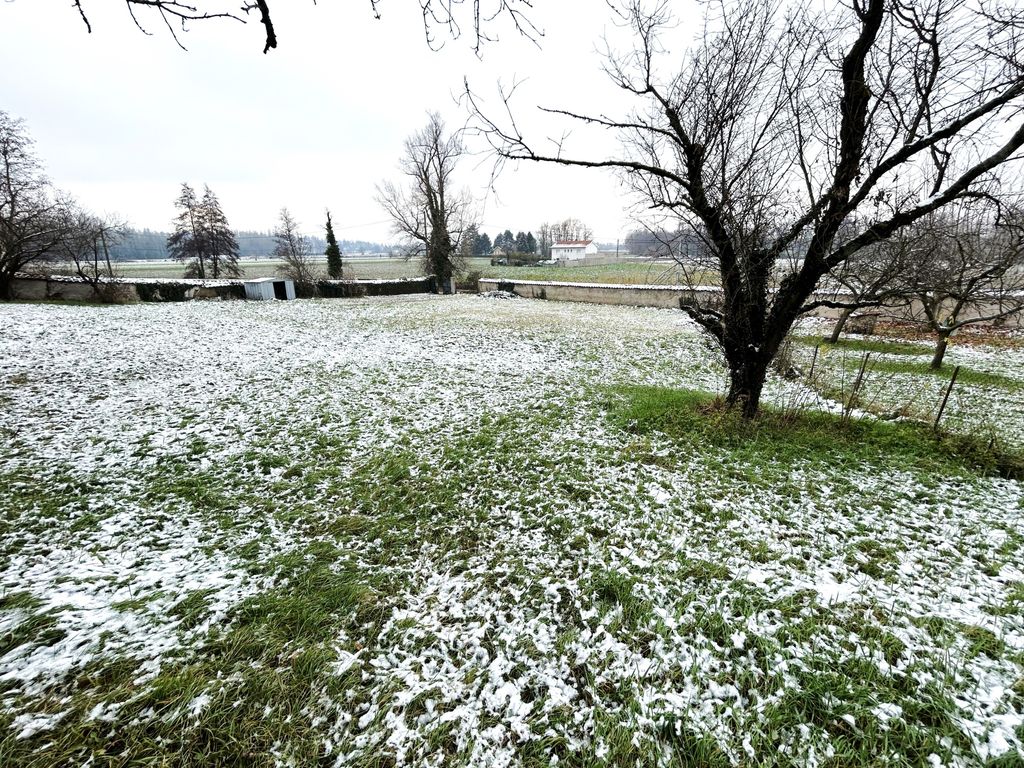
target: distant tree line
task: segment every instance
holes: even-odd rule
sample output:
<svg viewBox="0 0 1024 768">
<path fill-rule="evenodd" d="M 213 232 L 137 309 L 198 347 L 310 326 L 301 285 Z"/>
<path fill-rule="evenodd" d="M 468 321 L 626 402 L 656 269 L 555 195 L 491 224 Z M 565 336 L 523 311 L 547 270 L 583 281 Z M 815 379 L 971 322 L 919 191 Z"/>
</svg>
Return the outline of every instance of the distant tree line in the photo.
<svg viewBox="0 0 1024 768">
<path fill-rule="evenodd" d="M 702 242 L 698 236 L 691 231 L 682 229 L 670 230 L 655 228 L 638 228 L 628 233 L 623 241 L 623 249 L 630 254 L 659 258 L 670 258 L 685 261 L 698 258 L 705 250 Z"/>
<path fill-rule="evenodd" d="M 171 232 L 151 230 L 147 228 L 137 229 L 128 227 L 124 230 L 118 243 L 110 247 L 111 258 L 115 261 L 166 259 L 171 257 L 166 247 L 166 241 Z M 235 234 L 238 242 L 240 258 L 245 259 L 272 257 L 276 246 L 274 231 L 236 230 Z M 359 240 L 339 240 L 338 244 L 344 253 L 385 253 L 389 251 L 388 246 L 375 242 Z M 323 236 L 306 234 L 310 248 L 314 253 L 323 254 L 328 246 Z"/>
<path fill-rule="evenodd" d="M 591 228 L 578 219 L 568 218 L 553 224 L 545 223 L 540 226 L 536 235 L 531 231 L 514 233 L 508 229 L 495 235 L 493 239 L 485 233 L 481 233 L 475 225 L 468 228 L 464 240 L 464 256 L 486 257 L 490 256 L 499 250 L 506 255 L 536 255 L 540 258 L 550 258 L 552 245 L 557 242 L 590 240 L 594 236 Z"/>
<path fill-rule="evenodd" d="M 498 249 L 507 254 L 515 253 L 520 254 L 536 254 L 538 250 L 538 243 L 532 232 L 519 232 L 514 234 L 509 230 L 496 234 L 493 239 L 485 233 L 480 233 L 475 225 L 468 228 L 464 239 L 466 256 L 485 257 L 492 255 Z"/>
</svg>

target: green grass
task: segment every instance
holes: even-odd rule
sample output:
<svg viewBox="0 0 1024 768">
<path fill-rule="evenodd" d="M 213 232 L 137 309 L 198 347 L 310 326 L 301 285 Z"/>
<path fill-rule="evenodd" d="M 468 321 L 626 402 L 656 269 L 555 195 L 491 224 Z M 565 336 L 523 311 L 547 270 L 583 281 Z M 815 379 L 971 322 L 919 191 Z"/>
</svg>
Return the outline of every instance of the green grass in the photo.
<svg viewBox="0 0 1024 768">
<path fill-rule="evenodd" d="M 933 369 L 930 365 L 930 358 L 934 351 L 934 345 L 898 341 L 863 338 L 845 338 L 836 344 L 827 343 L 819 337 L 802 335 L 792 339 L 803 346 L 819 346 L 819 362 L 823 363 L 844 352 L 853 353 L 844 357 L 847 369 L 859 368 L 864 353 L 869 353 L 908 357 L 917 356 L 927 356 L 929 361 L 881 359 L 873 356 L 869 363 L 869 372 L 882 372 L 922 376 L 930 378 L 949 379 L 955 366 L 947 361 L 940 369 Z M 1016 378 L 974 369 L 962 365 L 957 381 L 967 384 L 997 387 L 1013 391 L 1024 391 L 1024 378 Z"/>
<path fill-rule="evenodd" d="M 127 660 L 106 660 L 79 671 L 69 683 L 69 696 L 60 706 L 70 710 L 67 727 L 47 735 L 43 752 L 34 752 L 42 743 L 37 739 L 0 741 L 0 756 L 4 765 L 79 763 L 91 756 L 115 764 L 162 764 L 168 755 L 175 755 L 175 765 L 274 765 L 274 745 L 287 741 L 299 763 L 310 764 L 322 753 L 313 718 L 330 714 L 317 705 L 318 691 L 342 699 L 359 679 L 358 663 L 347 675 L 331 675 L 328 665 L 336 659 L 338 642 L 345 632 L 360 629 L 365 638 L 382 619 L 380 596 L 387 586 L 350 567 L 338 567 L 345 560 L 332 544 L 315 544 L 269 561 L 278 585 L 243 602 L 231 611 L 224 631 L 214 629 L 189 660 L 165 662 L 158 676 L 142 691 L 134 690 L 132 679 L 138 674 L 137 665 Z M 113 741 L 108 736 L 109 726 L 84 716 L 100 702 L 119 703 L 125 721 Z M 193 593 L 171 610 L 190 628 L 202 617 L 206 598 L 206 590 Z M 201 695 L 209 696 L 211 702 L 194 718 L 184 716 L 187 705 Z M 150 711 L 156 717 L 138 717 Z"/>
<path fill-rule="evenodd" d="M 0 595 L 0 613 L 17 612 L 22 616 L 21 620 L 6 631 L 0 633 L 0 657 L 23 644 L 29 643 L 48 644 L 63 637 L 66 633 L 57 626 L 53 613 L 41 610 L 42 602 L 28 592 L 17 591 Z"/>
<path fill-rule="evenodd" d="M 676 285 L 689 282 L 687 276 L 673 263 L 654 262 L 647 260 L 637 260 L 601 265 L 575 265 L 530 267 L 488 266 L 480 268 L 482 277 L 516 280 L 628 284 Z M 698 282 L 711 285 L 717 284 L 718 275 L 709 274 L 701 277 Z"/>
<path fill-rule="evenodd" d="M 607 404 L 612 421 L 626 430 L 641 434 L 655 431 L 685 443 L 691 451 L 711 446 L 728 450 L 733 457 L 748 465 L 762 466 L 765 471 L 802 462 L 836 469 L 857 468 L 867 463 L 918 470 L 927 474 L 993 473 L 1011 477 L 1024 476 L 1024 456 L 1000 452 L 997 448 L 967 437 L 938 435 L 918 423 L 884 421 L 867 418 L 844 421 L 835 415 L 810 411 L 781 413 L 763 405 L 758 418 L 748 422 L 706 393 L 654 387 L 622 387 L 612 390 Z"/>
<path fill-rule="evenodd" d="M 847 350 L 853 352 L 869 352 L 883 354 L 909 356 L 934 354 L 934 346 L 927 344 L 868 338 L 842 338 L 835 344 L 828 343 L 821 336 L 805 335 L 795 335 L 790 338 L 800 344 L 807 346 L 820 346 L 822 352 L 828 353 L 834 350 Z"/>
<path fill-rule="evenodd" d="M 948 362 L 939 369 L 932 369 L 928 363 L 922 362 L 899 361 L 879 359 L 872 359 L 870 363 L 870 370 L 873 371 L 939 378 L 948 381 L 952 375 L 955 366 Z M 977 370 L 961 365 L 957 380 L 957 384 L 970 384 L 978 386 L 995 387 L 1012 391 L 1024 392 L 1024 378 L 1014 378 L 1000 374 Z"/>
<path fill-rule="evenodd" d="M 601 607 L 606 610 L 621 610 L 621 623 L 627 628 L 634 631 L 643 627 L 650 621 L 653 615 L 649 604 L 637 593 L 635 580 L 616 572 L 602 572 L 594 575 L 591 586 L 594 596 Z"/>
</svg>

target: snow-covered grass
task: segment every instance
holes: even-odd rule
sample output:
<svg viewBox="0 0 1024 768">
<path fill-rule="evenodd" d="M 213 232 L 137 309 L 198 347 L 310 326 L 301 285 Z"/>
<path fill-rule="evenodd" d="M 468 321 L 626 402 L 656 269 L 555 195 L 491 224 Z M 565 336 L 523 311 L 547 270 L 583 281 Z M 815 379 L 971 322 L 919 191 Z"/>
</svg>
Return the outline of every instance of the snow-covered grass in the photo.
<svg viewBox="0 0 1024 768">
<path fill-rule="evenodd" d="M 1024 494 L 1018 482 L 988 475 L 911 423 L 856 420 L 844 427 L 804 384 L 772 380 L 767 392 L 776 414 L 755 428 L 738 429 L 709 402 L 724 378 L 716 356 L 679 312 L 459 297 L 382 300 L 117 306 L 3 305 L 0 315 L 0 764 L 7 765 L 726 765 L 1017 765 L 1024 757 Z M 1020 401 L 996 397 L 1024 377 L 1022 350 L 973 348 L 949 353 L 1012 384 L 964 383 L 962 393 L 982 401 L 986 418 L 1012 432 L 1023 423 Z"/>
<path fill-rule="evenodd" d="M 962 342 L 957 336 L 953 337 L 941 368 L 934 371 L 930 367 L 935 342 L 847 336 L 837 346 L 821 342 L 821 335 L 805 334 L 797 338 L 792 350 L 806 373 L 814 362 L 814 383 L 817 389 L 839 400 L 849 396 L 865 356 L 870 354 L 864 379 L 857 394 L 857 400 L 861 407 L 884 416 L 904 416 L 929 422 L 934 421 L 955 368 L 961 367 L 942 417 L 943 429 L 999 445 L 1016 452 L 1024 451 L 1024 338 L 1003 337 L 1001 346 L 994 347 Z M 805 330 L 824 328 L 820 322 L 812 323 Z M 813 350 L 815 346 L 819 349 L 816 359 Z"/>
</svg>

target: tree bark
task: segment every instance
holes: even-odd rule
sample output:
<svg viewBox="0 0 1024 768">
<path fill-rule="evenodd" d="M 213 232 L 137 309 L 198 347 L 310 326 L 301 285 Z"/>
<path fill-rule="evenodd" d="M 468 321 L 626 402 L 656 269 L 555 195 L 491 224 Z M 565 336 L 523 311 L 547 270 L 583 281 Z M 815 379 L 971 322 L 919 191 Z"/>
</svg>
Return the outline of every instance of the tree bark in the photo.
<svg viewBox="0 0 1024 768">
<path fill-rule="evenodd" d="M 938 370 L 942 368 L 943 359 L 947 349 L 948 344 L 949 332 L 940 334 L 930 366 L 931 370 Z"/>
<path fill-rule="evenodd" d="M 773 356 L 762 354 L 763 350 L 753 348 L 749 345 L 738 345 L 726 354 L 729 371 L 730 385 L 725 404 L 730 408 L 739 408 L 744 420 L 749 420 L 757 416 L 763 387 L 767 374 L 769 363 Z"/>
<path fill-rule="evenodd" d="M 0 300 L 13 300 L 13 276 L 10 275 L 4 272 L 0 272 Z"/>
<path fill-rule="evenodd" d="M 839 338 L 847 322 L 852 314 L 853 310 L 851 307 L 843 310 L 834 327 L 831 335 L 828 340 L 828 344 L 836 344 L 839 342 Z"/>
</svg>

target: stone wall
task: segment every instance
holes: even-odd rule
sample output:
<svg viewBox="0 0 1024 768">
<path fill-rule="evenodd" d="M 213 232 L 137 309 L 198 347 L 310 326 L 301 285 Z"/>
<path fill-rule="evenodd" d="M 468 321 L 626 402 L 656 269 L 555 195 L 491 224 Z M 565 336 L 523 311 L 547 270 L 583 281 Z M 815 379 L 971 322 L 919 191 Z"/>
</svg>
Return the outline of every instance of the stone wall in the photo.
<svg viewBox="0 0 1024 768">
<path fill-rule="evenodd" d="M 695 295 L 702 305 L 713 307 L 722 289 L 714 287 L 690 289 L 678 286 L 583 283 L 482 278 L 477 285 L 480 292 L 503 290 L 523 297 L 561 301 L 680 309 L 681 301 L 693 301 Z M 921 319 L 920 304 L 909 308 L 905 306 L 893 306 L 867 309 L 862 312 L 877 316 L 881 319 L 904 320 Z M 842 310 L 822 306 L 810 315 L 837 320 Z M 1024 314 L 1019 314 L 1003 322 L 1004 327 L 1024 329 Z M 991 314 L 991 308 L 981 307 L 968 317 Z M 843 301 L 843 296 L 830 293 L 819 297 Z"/>
<path fill-rule="evenodd" d="M 245 299 L 243 280 L 218 280 L 139 278 L 121 278 L 102 283 L 100 288 L 107 296 L 101 297 L 90 283 L 73 276 L 39 276 L 21 275 L 12 282 L 14 299 L 27 300 L 108 301 L 114 303 L 157 302 L 173 302 L 200 299 Z M 363 296 L 384 296 L 434 292 L 437 283 L 432 275 L 408 279 L 333 281 L 320 282 L 321 296 L 328 298 L 337 298 Z"/>
<path fill-rule="evenodd" d="M 696 294 L 702 302 L 713 302 L 716 296 L 721 295 L 721 290 L 716 288 L 700 288 L 695 291 L 677 286 L 583 283 L 482 278 L 478 283 L 479 291 L 502 290 L 525 297 L 561 301 L 671 308 L 678 309 L 683 298 L 690 299 Z"/>
<path fill-rule="evenodd" d="M 93 285 L 81 279 L 65 277 L 19 277 L 14 279 L 12 287 L 14 298 L 24 300 L 58 300 L 95 302 L 101 299 Z M 105 283 L 101 287 L 107 301 L 114 303 L 133 303 L 139 301 L 139 295 L 134 284 Z"/>
</svg>

